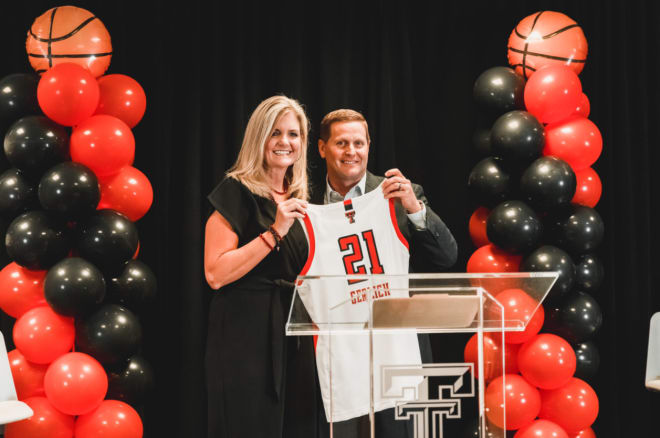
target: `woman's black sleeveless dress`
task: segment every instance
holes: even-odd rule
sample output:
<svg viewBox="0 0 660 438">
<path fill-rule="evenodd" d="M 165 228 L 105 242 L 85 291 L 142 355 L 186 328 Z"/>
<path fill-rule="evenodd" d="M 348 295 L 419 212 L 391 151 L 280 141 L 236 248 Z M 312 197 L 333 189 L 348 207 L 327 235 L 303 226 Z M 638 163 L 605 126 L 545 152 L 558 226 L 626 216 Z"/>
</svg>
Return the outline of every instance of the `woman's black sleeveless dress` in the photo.
<svg viewBox="0 0 660 438">
<path fill-rule="evenodd" d="M 307 252 L 307 242 L 301 226 L 296 220 L 282 242 L 280 251 L 273 251 L 244 277 L 215 291 L 210 304 L 206 353 L 206 379 L 208 402 L 208 438 L 215 438 L 308 438 L 316 436 L 317 405 L 313 343 L 311 337 L 287 337 L 284 332 L 293 290 L 293 281 L 304 265 Z M 239 239 L 239 247 L 251 241 L 274 223 L 277 205 L 271 200 L 254 194 L 234 178 L 225 178 L 208 196 L 210 203 L 229 223 Z"/>
</svg>

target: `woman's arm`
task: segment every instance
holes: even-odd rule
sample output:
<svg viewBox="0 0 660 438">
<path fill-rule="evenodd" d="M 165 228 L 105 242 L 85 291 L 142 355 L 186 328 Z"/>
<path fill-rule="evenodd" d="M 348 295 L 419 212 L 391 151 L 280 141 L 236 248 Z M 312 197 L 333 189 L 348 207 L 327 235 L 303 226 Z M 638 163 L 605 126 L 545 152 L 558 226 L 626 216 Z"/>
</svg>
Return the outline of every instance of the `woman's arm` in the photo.
<svg viewBox="0 0 660 438">
<path fill-rule="evenodd" d="M 205 232 L 205 252 L 204 257 L 205 277 L 211 288 L 215 290 L 242 277 L 255 267 L 271 250 L 259 236 L 238 249 L 238 236 L 233 232 L 229 223 L 221 214 L 216 211 L 208 219 Z M 272 247 L 275 243 L 273 236 L 269 233 L 263 233 L 264 237 Z"/>
<path fill-rule="evenodd" d="M 233 231 L 229 223 L 219 212 L 215 211 L 209 218 L 206 225 L 205 234 L 204 267 L 206 280 L 212 289 L 217 290 L 223 286 L 241 278 L 249 272 L 270 253 L 271 248 L 275 246 L 275 240 L 271 233 L 267 232 L 262 233 L 263 238 L 267 240 L 270 247 L 259 236 L 241 247 L 238 247 L 238 236 Z M 278 205 L 276 219 L 273 226 L 283 238 L 286 234 L 296 218 L 304 218 L 304 209 L 308 203 L 297 199 L 290 199 Z"/>
</svg>

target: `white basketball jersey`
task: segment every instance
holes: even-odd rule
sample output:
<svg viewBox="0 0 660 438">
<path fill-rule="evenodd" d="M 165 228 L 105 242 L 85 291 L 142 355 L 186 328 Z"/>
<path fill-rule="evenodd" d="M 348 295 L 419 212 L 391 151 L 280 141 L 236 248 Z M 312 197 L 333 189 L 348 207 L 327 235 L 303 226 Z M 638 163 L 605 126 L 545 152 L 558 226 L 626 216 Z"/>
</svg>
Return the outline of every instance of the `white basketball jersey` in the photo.
<svg viewBox="0 0 660 438">
<path fill-rule="evenodd" d="M 299 287 L 298 292 L 313 321 L 319 323 L 332 323 L 334 334 L 319 336 L 316 347 L 317 366 L 326 416 L 334 422 L 368 414 L 370 403 L 369 337 L 367 331 L 355 329 L 363 327 L 369 318 L 368 295 L 373 299 L 408 296 L 406 277 L 398 278 L 387 277 L 380 281 L 356 281 L 351 284 L 343 277 L 309 282 L 310 287 Z M 393 200 L 385 200 L 380 186 L 367 194 L 341 202 L 325 205 L 309 205 L 303 221 L 309 244 L 309 256 L 301 275 L 393 274 L 408 274 L 408 243 L 398 229 Z M 381 385 L 381 368 L 385 365 L 403 365 L 412 366 L 422 364 L 416 333 L 374 334 L 373 339 L 374 365 L 374 411 L 395 407 L 395 402 L 405 398 L 406 388 L 415 388 L 421 381 L 420 377 L 402 377 L 386 388 Z"/>
</svg>

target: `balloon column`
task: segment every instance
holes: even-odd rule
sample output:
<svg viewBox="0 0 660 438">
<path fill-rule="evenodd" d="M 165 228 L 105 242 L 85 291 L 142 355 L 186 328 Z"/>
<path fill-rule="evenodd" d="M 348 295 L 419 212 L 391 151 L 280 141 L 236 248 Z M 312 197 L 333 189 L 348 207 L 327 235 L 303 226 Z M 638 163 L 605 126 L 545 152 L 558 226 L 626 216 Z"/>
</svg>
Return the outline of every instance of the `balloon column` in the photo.
<svg viewBox="0 0 660 438">
<path fill-rule="evenodd" d="M 522 289 L 495 291 L 507 314 L 516 314 L 528 322 L 525 332 L 505 334 L 506 367 L 501 364 L 501 344 L 485 334 L 484 349 L 487 415 L 493 424 L 500 428 L 502 406 L 495 401 L 504 399 L 508 430 L 519 429 L 515 436 L 575 436 L 581 433 L 594 434 L 590 428 L 598 413 L 598 398 L 587 381 L 596 374 L 599 363 L 598 347 L 590 340 L 602 324 L 601 310 L 592 294 L 597 291 L 603 278 L 603 266 L 594 252 L 603 239 L 604 223 L 595 208 L 601 195 L 601 181 L 592 167 L 602 151 L 602 138 L 596 125 L 588 119 L 589 103 L 578 76 L 586 61 L 587 43 L 581 29 L 574 20 L 558 12 L 542 11 L 525 18 L 514 28 L 509 41 L 509 61 L 512 68 L 494 67 L 483 72 L 474 83 L 474 98 L 481 109 L 498 116 L 489 130 L 481 128 L 475 136 L 475 145 L 482 156 L 486 150 L 489 156 L 475 165 L 468 178 L 468 186 L 477 206 L 469 221 L 470 236 L 477 249 L 468 261 L 467 272 L 559 271 L 559 277 L 542 306 L 534 314 L 535 303 Z M 475 337 L 466 344 L 465 360 L 474 362 L 477 358 Z"/>
<path fill-rule="evenodd" d="M 149 267 L 136 259 L 139 243 L 135 222 L 147 213 L 153 200 L 152 186 L 144 174 L 132 166 L 136 144 L 131 130 L 141 119 L 147 106 L 144 90 L 133 78 L 119 74 L 102 75 L 109 66 L 112 51 L 109 34 L 102 22 L 90 12 L 70 5 L 51 9 L 38 17 L 28 31 L 27 50 L 31 65 L 42 75 L 18 73 L 0 79 L 0 126 L 3 130 L 5 167 L 0 176 L 0 216 L 8 225 L 4 242 L 11 262 L 0 271 L 0 308 L 16 320 L 12 333 L 16 349 L 8 353 L 18 396 L 36 412 L 30 419 L 6 425 L 6 438 L 73 437 L 141 438 L 144 428 L 136 409 L 154 383 L 151 365 L 139 354 L 142 330 L 137 314 L 155 297 L 156 279 Z"/>
</svg>

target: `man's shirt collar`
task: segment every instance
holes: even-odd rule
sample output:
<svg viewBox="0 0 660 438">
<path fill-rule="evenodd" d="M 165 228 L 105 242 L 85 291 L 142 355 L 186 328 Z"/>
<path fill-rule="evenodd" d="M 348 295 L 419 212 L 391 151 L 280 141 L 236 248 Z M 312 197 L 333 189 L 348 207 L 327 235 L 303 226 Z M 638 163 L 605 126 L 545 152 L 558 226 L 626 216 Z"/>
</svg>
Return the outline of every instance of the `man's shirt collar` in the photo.
<svg viewBox="0 0 660 438">
<path fill-rule="evenodd" d="M 360 181 L 347 192 L 346 196 L 343 196 L 332 188 L 326 174 L 326 190 L 324 199 L 324 203 L 328 204 L 336 202 L 340 202 L 346 199 L 349 199 L 360 196 L 365 193 L 366 189 L 366 175 L 366 171 Z"/>
</svg>

